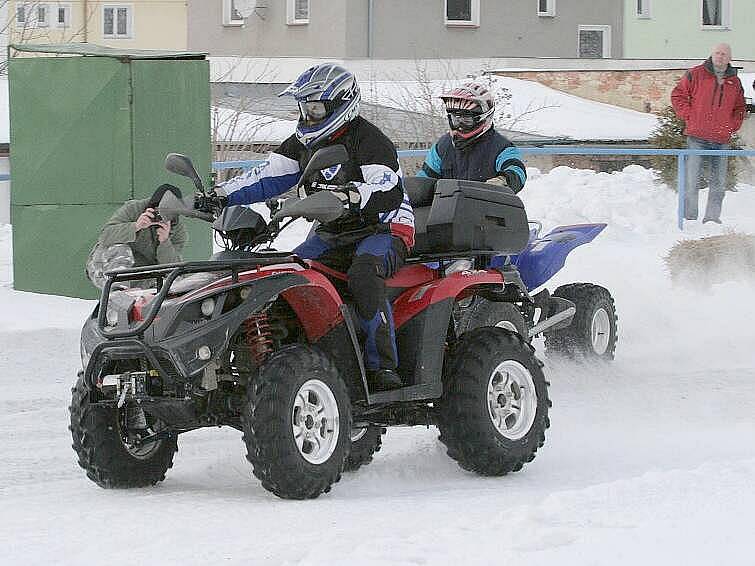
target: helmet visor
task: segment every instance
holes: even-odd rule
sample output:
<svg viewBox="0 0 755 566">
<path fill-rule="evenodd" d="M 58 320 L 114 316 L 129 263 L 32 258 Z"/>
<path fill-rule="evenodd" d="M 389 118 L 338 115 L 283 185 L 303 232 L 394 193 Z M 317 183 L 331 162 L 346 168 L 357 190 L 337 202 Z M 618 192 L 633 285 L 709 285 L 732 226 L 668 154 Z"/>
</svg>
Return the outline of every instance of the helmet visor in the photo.
<svg viewBox="0 0 755 566">
<path fill-rule="evenodd" d="M 329 112 L 325 101 L 298 101 L 301 118 L 308 125 L 314 125 L 324 120 L 328 116 Z"/>
<path fill-rule="evenodd" d="M 449 124 L 453 130 L 457 130 L 463 132 L 469 132 L 473 130 L 478 126 L 482 119 L 481 114 L 465 110 L 452 110 L 447 112 L 448 116 Z"/>
</svg>

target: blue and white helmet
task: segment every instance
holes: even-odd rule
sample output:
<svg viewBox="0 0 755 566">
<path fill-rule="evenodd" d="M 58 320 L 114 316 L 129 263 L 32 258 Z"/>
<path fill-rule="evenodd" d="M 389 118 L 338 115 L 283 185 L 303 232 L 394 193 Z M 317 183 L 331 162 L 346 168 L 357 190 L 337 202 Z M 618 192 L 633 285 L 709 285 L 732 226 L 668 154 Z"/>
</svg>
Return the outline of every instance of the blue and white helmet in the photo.
<svg viewBox="0 0 755 566">
<path fill-rule="evenodd" d="M 311 147 L 326 139 L 340 129 L 359 114 L 360 92 L 357 82 L 353 74 L 342 67 L 334 64 L 326 63 L 309 68 L 303 73 L 286 89 L 279 96 L 290 95 L 295 98 L 299 106 L 300 116 L 295 135 L 304 146 Z"/>
</svg>

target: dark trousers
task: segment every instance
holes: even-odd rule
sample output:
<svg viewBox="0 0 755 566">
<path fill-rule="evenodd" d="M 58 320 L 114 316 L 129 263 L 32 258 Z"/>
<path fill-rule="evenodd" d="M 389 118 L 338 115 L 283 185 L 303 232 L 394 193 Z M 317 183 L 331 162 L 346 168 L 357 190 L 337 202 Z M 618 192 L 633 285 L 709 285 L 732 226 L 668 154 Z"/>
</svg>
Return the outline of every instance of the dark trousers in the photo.
<svg viewBox="0 0 755 566">
<path fill-rule="evenodd" d="M 385 280 L 390 277 L 403 265 L 407 252 L 404 244 L 400 239 L 389 234 L 377 234 L 371 235 L 353 244 L 333 247 L 316 234 L 312 234 L 293 251 L 300 257 L 306 259 L 315 259 L 335 269 L 342 270 L 348 266 L 347 272 L 349 289 L 353 297 L 360 326 L 365 338 L 364 362 L 368 369 L 395 369 L 399 366 L 392 309 L 386 293 Z"/>
</svg>

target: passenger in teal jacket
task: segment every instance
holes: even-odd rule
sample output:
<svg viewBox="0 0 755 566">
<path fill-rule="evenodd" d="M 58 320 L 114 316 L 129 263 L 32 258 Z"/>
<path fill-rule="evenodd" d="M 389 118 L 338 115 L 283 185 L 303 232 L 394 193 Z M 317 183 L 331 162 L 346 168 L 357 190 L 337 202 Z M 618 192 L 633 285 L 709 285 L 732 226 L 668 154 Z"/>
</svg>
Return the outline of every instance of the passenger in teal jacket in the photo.
<svg viewBox="0 0 755 566">
<path fill-rule="evenodd" d="M 487 87 L 477 82 L 470 82 L 441 95 L 446 108 L 449 125 L 449 132 L 445 134 L 432 146 L 418 175 L 433 178 L 462 179 L 475 181 L 504 183 L 516 193 L 522 189 L 526 181 L 526 171 L 519 148 L 493 128 L 493 117 L 495 106 L 494 98 Z"/>
</svg>

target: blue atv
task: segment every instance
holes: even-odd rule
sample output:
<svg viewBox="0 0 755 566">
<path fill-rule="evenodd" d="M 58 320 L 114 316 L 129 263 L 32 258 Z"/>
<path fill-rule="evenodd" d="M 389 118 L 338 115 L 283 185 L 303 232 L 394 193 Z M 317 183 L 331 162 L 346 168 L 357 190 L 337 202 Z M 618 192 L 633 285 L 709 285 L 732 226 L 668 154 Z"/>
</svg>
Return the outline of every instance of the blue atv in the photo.
<svg viewBox="0 0 755 566">
<path fill-rule="evenodd" d="M 542 286 L 562 269 L 569 253 L 577 247 L 590 242 L 607 226 L 603 223 L 560 226 L 541 236 L 542 226 L 539 222 L 529 222 L 529 240 L 514 253 L 510 250 L 481 250 L 479 257 L 437 265 L 448 272 L 493 268 L 501 271 L 506 282 L 503 290 L 491 289 L 457 301 L 454 311 L 457 335 L 461 335 L 478 327 L 495 326 L 518 332 L 527 342 L 540 335 L 544 336 L 546 353 L 551 357 L 563 357 L 581 361 L 613 360 L 617 341 L 617 317 L 613 298 L 608 290 L 601 286 L 589 283 L 574 283 L 560 286 L 552 293 Z M 434 180 L 421 177 L 407 177 L 404 184 L 419 216 L 427 209 L 431 215 L 442 216 L 445 207 L 439 205 L 445 200 L 437 197 L 437 184 L 457 184 L 456 192 L 474 193 L 476 188 L 488 194 L 493 185 L 471 181 Z M 494 218 L 488 217 L 500 229 L 513 230 L 514 226 L 506 226 L 506 217 Z M 494 186 L 504 200 L 512 192 L 506 187 Z M 467 229 L 480 232 L 480 239 L 489 226 L 472 226 Z M 425 236 L 419 231 L 417 237 L 420 244 Z M 454 194 L 454 190 L 443 189 L 447 195 Z M 421 205 L 433 205 L 425 209 Z"/>
</svg>

